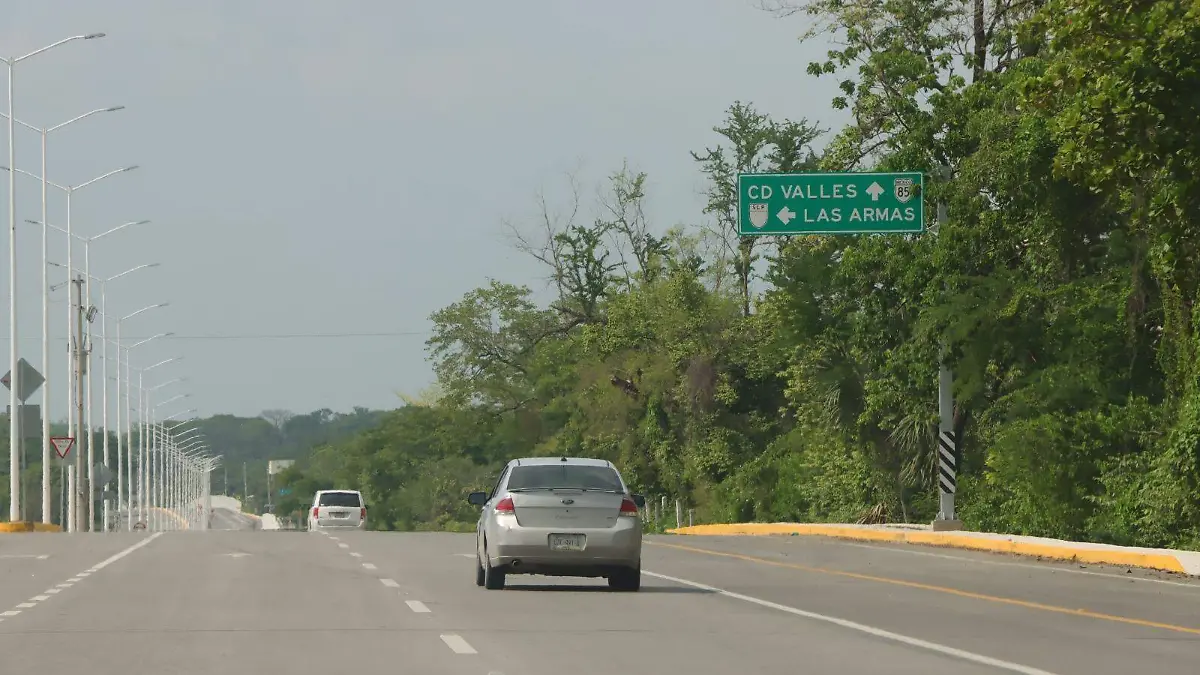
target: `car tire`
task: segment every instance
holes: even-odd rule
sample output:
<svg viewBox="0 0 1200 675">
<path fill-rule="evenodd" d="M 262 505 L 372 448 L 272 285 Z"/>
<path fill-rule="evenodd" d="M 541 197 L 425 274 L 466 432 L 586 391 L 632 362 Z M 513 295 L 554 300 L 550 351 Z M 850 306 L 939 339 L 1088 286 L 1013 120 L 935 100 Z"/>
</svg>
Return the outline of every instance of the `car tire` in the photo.
<svg viewBox="0 0 1200 675">
<path fill-rule="evenodd" d="M 485 586 L 486 577 L 484 568 L 477 554 L 476 557 L 476 585 L 480 587 Z"/>
<path fill-rule="evenodd" d="M 640 566 L 618 570 L 608 577 L 609 586 L 612 590 L 630 592 L 636 592 L 640 590 L 641 573 Z"/>
<path fill-rule="evenodd" d="M 505 572 L 501 569 L 491 565 L 485 549 L 484 558 L 482 565 L 484 577 L 484 587 L 489 590 L 502 590 L 505 585 Z"/>
</svg>

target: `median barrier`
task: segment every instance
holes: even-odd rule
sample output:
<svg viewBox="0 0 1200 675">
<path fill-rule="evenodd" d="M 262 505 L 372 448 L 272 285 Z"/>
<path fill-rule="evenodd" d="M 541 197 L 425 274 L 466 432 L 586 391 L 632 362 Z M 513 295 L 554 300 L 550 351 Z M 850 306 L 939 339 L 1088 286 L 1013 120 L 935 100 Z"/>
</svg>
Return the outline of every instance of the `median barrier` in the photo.
<svg viewBox="0 0 1200 675">
<path fill-rule="evenodd" d="M 919 526 L 882 526 L 837 524 L 762 523 L 696 525 L 667 530 L 668 534 L 702 536 L 817 536 L 860 541 L 900 543 L 963 549 L 1091 564 L 1102 564 L 1141 568 L 1200 576 L 1200 552 L 1127 547 L 1033 537 L 977 532 L 935 532 Z"/>
<path fill-rule="evenodd" d="M 50 532 L 62 532 L 62 528 L 58 525 L 30 522 L 9 522 L 5 523 L 0 523 L 0 533 Z"/>
</svg>

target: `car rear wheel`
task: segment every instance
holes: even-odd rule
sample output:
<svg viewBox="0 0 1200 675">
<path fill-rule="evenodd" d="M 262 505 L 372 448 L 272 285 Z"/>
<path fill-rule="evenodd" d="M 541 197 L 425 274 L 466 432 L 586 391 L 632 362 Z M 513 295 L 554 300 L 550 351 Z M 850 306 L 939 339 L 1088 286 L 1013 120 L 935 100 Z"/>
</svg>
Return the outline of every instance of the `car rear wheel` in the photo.
<svg viewBox="0 0 1200 675">
<path fill-rule="evenodd" d="M 622 569 L 613 573 L 608 579 L 609 587 L 614 590 L 621 591 L 635 592 L 640 590 L 641 574 L 640 567 Z"/>
<path fill-rule="evenodd" d="M 505 572 L 501 569 L 491 565 L 485 550 L 484 558 L 482 565 L 484 572 L 484 587 L 489 590 L 500 590 L 504 588 L 505 584 Z"/>
<path fill-rule="evenodd" d="M 486 578 L 485 577 L 485 571 L 482 563 L 481 563 L 477 553 L 476 558 L 476 585 L 482 587 L 485 585 Z"/>
</svg>

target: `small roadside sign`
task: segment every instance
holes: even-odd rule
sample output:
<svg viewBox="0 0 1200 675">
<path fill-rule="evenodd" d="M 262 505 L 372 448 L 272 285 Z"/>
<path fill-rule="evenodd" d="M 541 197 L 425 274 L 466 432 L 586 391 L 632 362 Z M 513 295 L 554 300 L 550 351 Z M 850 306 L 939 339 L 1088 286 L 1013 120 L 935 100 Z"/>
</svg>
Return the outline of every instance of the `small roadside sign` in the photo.
<svg viewBox="0 0 1200 675">
<path fill-rule="evenodd" d="M 23 404 L 39 389 L 44 382 L 44 376 L 25 360 L 21 357 L 18 361 L 19 383 L 21 389 L 17 393 L 18 398 Z M 11 383 L 12 371 L 10 370 L 4 376 L 0 377 L 0 381 L 6 388 L 11 389 Z"/>
<path fill-rule="evenodd" d="M 75 441 L 74 437 L 51 437 L 50 441 L 59 459 L 66 459 L 72 448 Z"/>
</svg>

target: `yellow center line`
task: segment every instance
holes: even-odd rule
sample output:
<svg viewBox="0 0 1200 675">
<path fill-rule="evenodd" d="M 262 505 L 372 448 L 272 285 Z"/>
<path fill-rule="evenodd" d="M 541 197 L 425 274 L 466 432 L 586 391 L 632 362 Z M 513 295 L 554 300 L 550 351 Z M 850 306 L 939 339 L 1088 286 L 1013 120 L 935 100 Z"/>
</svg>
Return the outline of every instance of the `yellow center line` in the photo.
<svg viewBox="0 0 1200 675">
<path fill-rule="evenodd" d="M 1075 609 L 1016 599 L 973 592 L 952 588 L 898 579 L 825 568 L 808 566 L 747 555 L 712 550 L 682 545 L 657 542 L 645 542 L 652 545 L 685 551 L 735 559 L 778 567 L 912 588 L 1001 604 L 1119 623 L 1154 628 L 1200 636 L 1200 628 L 1196 628 L 1103 613 L 1085 609 Z"/>
</svg>

